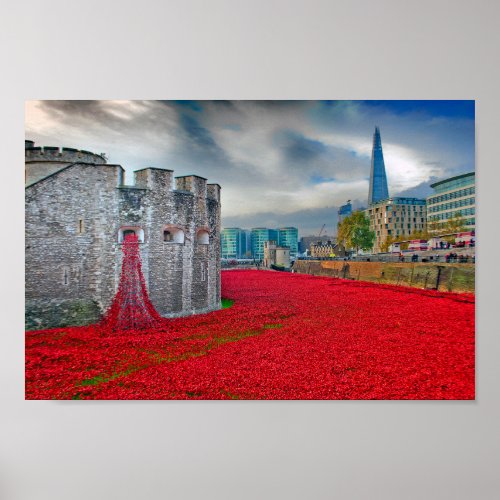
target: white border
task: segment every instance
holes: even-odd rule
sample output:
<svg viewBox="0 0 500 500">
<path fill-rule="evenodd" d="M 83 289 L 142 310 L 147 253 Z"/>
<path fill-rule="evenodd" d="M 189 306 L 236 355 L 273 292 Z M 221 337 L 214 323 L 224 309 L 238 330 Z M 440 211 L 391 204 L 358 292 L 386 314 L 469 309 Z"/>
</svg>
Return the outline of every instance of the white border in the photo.
<svg viewBox="0 0 500 500">
<path fill-rule="evenodd" d="M 121 1 L 88 0 L 84 1 L 5 1 L 0 22 L 2 64 L 0 136 L 2 140 L 2 215 L 9 232 L 2 240 L 0 368 L 3 407 L 0 413 L 0 497 L 5 500 L 210 499 L 449 499 L 495 499 L 500 491 L 499 432 L 500 330 L 498 326 L 498 261 L 494 255 L 500 245 L 496 216 L 499 180 L 499 69 L 498 60 L 500 3 L 439 0 L 408 2 L 397 0 L 362 1 L 304 0 Z M 477 402 L 53 402 L 23 401 L 23 173 L 22 168 L 23 100 L 36 98 L 81 99 L 149 98 L 356 99 L 477 99 L 478 258 Z"/>
</svg>

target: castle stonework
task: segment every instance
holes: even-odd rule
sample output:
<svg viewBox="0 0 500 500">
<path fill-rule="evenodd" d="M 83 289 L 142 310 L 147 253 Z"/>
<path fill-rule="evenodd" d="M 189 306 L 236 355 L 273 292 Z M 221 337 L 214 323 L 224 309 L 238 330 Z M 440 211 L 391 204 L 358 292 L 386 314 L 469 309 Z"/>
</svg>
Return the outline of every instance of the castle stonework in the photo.
<svg viewBox="0 0 500 500">
<path fill-rule="evenodd" d="M 143 272 L 151 301 L 162 316 L 171 317 L 207 312 L 220 308 L 220 186 L 195 175 L 174 178 L 172 170 L 146 168 L 134 172 L 135 182 L 133 186 L 124 186 L 124 169 L 119 165 L 108 164 L 104 156 L 69 148 L 35 148 L 33 141 L 25 141 L 26 171 L 26 329 L 34 329 L 94 323 L 100 319 L 109 306 L 118 288 L 122 255 L 121 246 L 126 233 L 133 232 L 139 237 Z"/>
</svg>

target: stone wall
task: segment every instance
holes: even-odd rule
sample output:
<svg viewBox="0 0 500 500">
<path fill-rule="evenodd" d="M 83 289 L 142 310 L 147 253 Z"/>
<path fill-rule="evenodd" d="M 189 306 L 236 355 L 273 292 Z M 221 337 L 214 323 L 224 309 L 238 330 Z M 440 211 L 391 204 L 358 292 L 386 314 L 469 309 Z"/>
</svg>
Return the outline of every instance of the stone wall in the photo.
<svg viewBox="0 0 500 500">
<path fill-rule="evenodd" d="M 95 323 L 109 306 L 118 288 L 122 257 L 121 244 L 118 236 L 121 228 L 141 229 L 144 233 L 144 242 L 140 246 L 144 275 L 152 302 L 162 316 L 176 316 L 209 311 L 220 308 L 220 186 L 206 184 L 206 180 L 195 176 L 181 178 L 182 191 L 173 189 L 173 171 L 157 169 L 144 169 L 135 173 L 136 185 L 122 186 L 123 171 L 120 166 L 107 164 L 95 165 L 80 163 L 69 167 L 26 188 L 26 327 L 30 329 L 79 324 Z M 183 244 L 164 241 L 163 232 L 165 227 L 172 225 L 185 231 Z M 208 242 L 199 243 L 197 235 L 205 230 L 209 236 Z"/>
<path fill-rule="evenodd" d="M 72 303 L 87 304 L 75 317 L 73 311 L 68 317 L 67 322 L 84 324 L 95 320 L 112 298 L 118 271 L 115 263 L 116 249 L 113 244 L 113 228 L 118 206 L 114 194 L 116 190 L 119 167 L 106 165 L 98 169 L 94 166 L 80 164 L 72 167 L 26 188 L 25 228 L 26 232 L 25 277 L 27 326 L 57 326 L 66 322 L 62 310 L 67 309 Z M 60 309 L 58 314 L 51 313 L 51 309 Z"/>
<path fill-rule="evenodd" d="M 418 263 L 398 263 L 342 261 L 329 261 L 297 260 L 294 265 L 294 272 L 325 276 L 381 283 L 401 285 L 430 289 L 437 289 L 441 291 L 466 292 L 475 293 L 475 264 Z"/>
</svg>

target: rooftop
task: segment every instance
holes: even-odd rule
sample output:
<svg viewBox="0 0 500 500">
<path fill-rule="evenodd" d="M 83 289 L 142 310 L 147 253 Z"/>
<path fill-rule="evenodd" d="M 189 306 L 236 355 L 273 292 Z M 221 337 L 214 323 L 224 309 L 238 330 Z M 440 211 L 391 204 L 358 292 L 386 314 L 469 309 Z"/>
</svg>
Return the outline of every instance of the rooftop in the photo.
<svg viewBox="0 0 500 500">
<path fill-rule="evenodd" d="M 475 177 L 475 172 L 471 172 L 467 173 L 456 176 L 439 181 L 430 185 L 430 187 L 435 189 L 435 188 L 447 183 L 461 179 L 464 179 L 468 177 Z"/>
</svg>

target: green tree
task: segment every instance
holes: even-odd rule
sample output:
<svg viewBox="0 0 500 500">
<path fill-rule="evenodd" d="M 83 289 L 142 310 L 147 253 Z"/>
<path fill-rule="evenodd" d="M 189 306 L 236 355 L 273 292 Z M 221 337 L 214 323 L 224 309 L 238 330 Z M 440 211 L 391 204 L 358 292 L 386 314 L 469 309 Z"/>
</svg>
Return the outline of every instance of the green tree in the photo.
<svg viewBox="0 0 500 500">
<path fill-rule="evenodd" d="M 432 217 L 429 222 L 429 232 L 436 236 L 454 233 L 462 232 L 466 231 L 466 221 L 463 217 L 461 212 L 457 211 L 452 215 L 454 216 L 444 222 L 440 222 L 436 217 Z M 454 242 L 454 236 L 443 238 L 447 241 Z"/>
<path fill-rule="evenodd" d="M 466 220 L 462 216 L 461 212 L 459 211 L 453 215 L 453 217 L 447 220 L 444 226 L 445 231 L 449 233 L 462 232 L 466 230 Z"/>
<path fill-rule="evenodd" d="M 396 242 L 397 240 L 401 238 L 396 238 L 396 237 L 392 235 L 388 235 L 386 238 L 386 239 L 381 245 L 381 251 L 384 252 L 388 252 L 390 247 L 392 243 Z"/>
<path fill-rule="evenodd" d="M 338 226 L 338 242 L 341 242 L 346 249 L 355 249 L 357 253 L 359 249 L 370 250 L 373 246 L 375 234 L 369 227 L 370 223 L 364 212 L 360 211 L 356 211 L 344 219 Z"/>
</svg>

